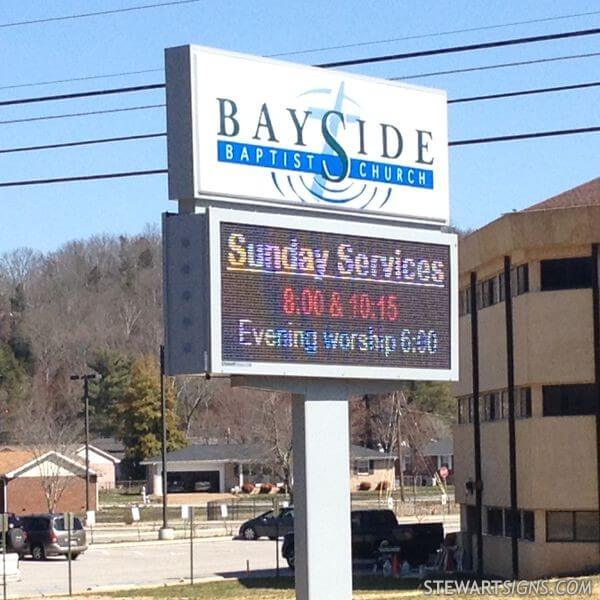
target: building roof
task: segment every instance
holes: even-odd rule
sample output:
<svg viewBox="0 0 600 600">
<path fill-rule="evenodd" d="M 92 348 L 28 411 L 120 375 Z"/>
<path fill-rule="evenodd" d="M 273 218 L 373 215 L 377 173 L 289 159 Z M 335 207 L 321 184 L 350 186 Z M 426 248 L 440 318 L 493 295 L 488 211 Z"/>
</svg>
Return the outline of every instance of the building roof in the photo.
<svg viewBox="0 0 600 600">
<path fill-rule="evenodd" d="M 36 456 L 33 452 L 29 450 L 6 447 L 0 450 L 0 474 L 3 475 L 12 471 L 31 461 Z"/>
<path fill-rule="evenodd" d="M 5 448 L 0 451 L 0 475 L 9 478 L 15 478 L 39 464 L 49 461 L 60 463 L 74 473 L 85 474 L 85 466 L 78 462 L 56 451 L 48 451 L 40 455 L 31 450 L 10 448 Z M 91 475 L 96 473 L 91 469 L 90 470 Z"/>
<path fill-rule="evenodd" d="M 546 210 L 584 206 L 600 206 L 600 176 L 590 181 L 526 208 L 523 212 L 539 210 Z"/>
<path fill-rule="evenodd" d="M 432 440 L 424 445 L 421 449 L 421 454 L 424 456 L 446 456 L 453 455 L 453 438 L 444 438 L 446 439 Z"/>
<path fill-rule="evenodd" d="M 101 438 L 97 438 L 91 441 L 91 445 L 98 449 L 110 454 L 111 455 L 116 458 L 123 459 L 125 456 L 125 447 L 122 441 L 111 437 L 103 437 Z"/>
<path fill-rule="evenodd" d="M 377 459 L 384 460 L 396 458 L 389 454 L 383 452 L 358 445 L 350 445 L 350 458 L 354 460 L 359 459 L 366 459 L 375 460 Z"/>
<path fill-rule="evenodd" d="M 263 462 L 269 458 L 270 452 L 266 447 L 260 444 L 192 444 L 182 449 L 167 453 L 167 463 L 196 461 L 203 462 L 225 462 L 248 463 Z M 350 451 L 351 459 L 387 459 L 391 457 L 381 452 L 352 444 Z M 157 456 L 143 461 L 139 464 L 144 465 L 157 464 L 161 463 L 161 457 Z"/>
<path fill-rule="evenodd" d="M 600 177 L 523 210 L 507 213 L 461 239 L 459 243 L 459 263 L 461 286 L 467 285 L 472 271 L 476 271 L 481 278 L 491 275 L 502 268 L 504 256 L 510 256 L 514 264 L 530 261 L 532 254 L 543 253 L 550 247 L 580 247 L 583 252 L 588 251 L 591 244 L 600 242 Z"/>
<path fill-rule="evenodd" d="M 121 461 L 121 459 L 116 457 L 112 454 L 99 448 L 92 444 L 89 444 L 89 453 L 95 453 L 100 456 L 101 456 L 115 464 L 119 464 Z M 78 457 L 85 460 L 85 445 L 77 447 L 75 453 Z"/>
</svg>

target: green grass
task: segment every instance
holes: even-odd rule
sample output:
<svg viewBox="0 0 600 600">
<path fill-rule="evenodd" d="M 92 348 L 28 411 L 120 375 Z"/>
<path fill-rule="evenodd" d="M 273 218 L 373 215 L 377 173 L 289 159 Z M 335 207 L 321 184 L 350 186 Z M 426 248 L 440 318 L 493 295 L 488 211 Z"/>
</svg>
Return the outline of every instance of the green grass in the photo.
<svg viewBox="0 0 600 600">
<path fill-rule="evenodd" d="M 253 578 L 197 584 L 193 586 L 187 585 L 167 586 L 119 591 L 107 593 L 78 596 L 83 600 L 116 598 L 211 600 L 295 600 L 293 578 L 283 577 L 278 579 L 272 578 Z M 410 579 L 405 580 L 385 579 L 378 577 L 361 577 L 354 581 L 353 600 L 410 600 L 425 597 L 424 589 L 418 580 Z M 593 596 L 568 596 L 573 600 L 581 600 L 600 597 L 600 576 L 592 577 L 594 587 Z M 487 600 L 514 599 L 519 597 L 489 594 L 484 596 Z M 453 595 L 454 600 L 471 600 L 475 596 Z M 532 600 L 542 597 L 535 594 L 526 596 Z"/>
</svg>

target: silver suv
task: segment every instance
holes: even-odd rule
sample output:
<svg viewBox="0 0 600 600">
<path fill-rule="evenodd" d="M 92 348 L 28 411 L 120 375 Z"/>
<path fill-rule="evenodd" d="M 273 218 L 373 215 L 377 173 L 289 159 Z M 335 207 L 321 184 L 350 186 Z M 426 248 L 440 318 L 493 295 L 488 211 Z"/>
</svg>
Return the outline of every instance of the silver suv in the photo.
<svg viewBox="0 0 600 600">
<path fill-rule="evenodd" d="M 43 560 L 51 556 L 66 556 L 70 553 L 72 560 L 77 559 L 80 554 L 87 550 L 86 534 L 80 519 L 74 516 L 73 525 L 69 547 L 69 535 L 66 524 L 67 519 L 64 514 L 40 514 L 20 517 L 21 521 L 21 526 L 27 534 L 28 554 L 31 554 L 34 560 Z"/>
</svg>

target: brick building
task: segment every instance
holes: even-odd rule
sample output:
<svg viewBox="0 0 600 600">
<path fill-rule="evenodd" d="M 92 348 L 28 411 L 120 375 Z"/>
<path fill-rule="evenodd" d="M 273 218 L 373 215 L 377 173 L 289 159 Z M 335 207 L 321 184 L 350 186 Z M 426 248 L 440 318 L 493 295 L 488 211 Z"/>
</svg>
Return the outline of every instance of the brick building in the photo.
<svg viewBox="0 0 600 600">
<path fill-rule="evenodd" d="M 5 448 L 0 451 L 0 510 L 18 515 L 49 512 L 69 512 L 82 513 L 86 510 L 85 491 L 85 466 L 55 451 L 50 451 L 40 455 L 26 449 Z M 90 509 L 95 510 L 97 506 L 96 474 L 90 470 Z"/>
</svg>

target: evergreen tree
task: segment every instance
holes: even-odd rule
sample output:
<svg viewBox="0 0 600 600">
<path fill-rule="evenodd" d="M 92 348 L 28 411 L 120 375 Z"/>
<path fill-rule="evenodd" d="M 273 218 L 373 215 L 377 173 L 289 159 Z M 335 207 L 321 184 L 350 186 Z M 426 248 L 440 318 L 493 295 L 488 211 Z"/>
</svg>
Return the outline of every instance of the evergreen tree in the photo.
<svg viewBox="0 0 600 600">
<path fill-rule="evenodd" d="M 119 428 L 119 434 L 125 445 L 127 458 L 134 464 L 144 459 L 159 454 L 161 446 L 161 412 L 160 379 L 159 367 L 154 356 L 146 356 L 133 362 L 130 379 L 122 397 L 117 404 L 117 411 L 120 419 Z M 168 436 L 168 450 L 175 450 L 186 445 L 185 437 L 179 426 L 179 422 L 175 410 L 175 397 L 172 386 L 168 385 L 166 389 L 166 397 L 167 411 L 166 417 Z"/>
<path fill-rule="evenodd" d="M 101 379 L 90 382 L 90 428 L 94 433 L 104 436 L 116 436 L 119 429 L 119 417 L 117 413 L 117 405 L 122 398 L 129 383 L 133 362 L 131 358 L 117 351 L 105 349 L 98 352 L 93 360 L 89 362 L 89 367 L 98 373 Z"/>
</svg>

